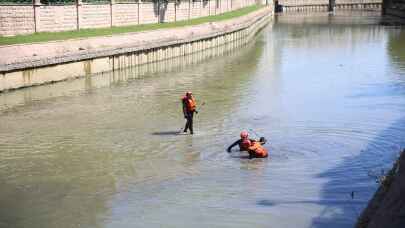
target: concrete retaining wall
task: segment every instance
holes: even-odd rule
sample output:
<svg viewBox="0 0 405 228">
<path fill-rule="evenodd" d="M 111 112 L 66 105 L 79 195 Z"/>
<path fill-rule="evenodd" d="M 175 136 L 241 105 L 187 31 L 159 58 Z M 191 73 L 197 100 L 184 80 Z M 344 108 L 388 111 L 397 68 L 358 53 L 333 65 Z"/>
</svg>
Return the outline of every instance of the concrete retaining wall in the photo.
<svg viewBox="0 0 405 228">
<path fill-rule="evenodd" d="M 73 4 L 60 7 L 48 6 L 40 6 L 37 12 L 37 21 L 38 19 L 37 27 L 37 31 L 55 31 L 72 30 L 76 29 L 77 23 L 77 15 L 76 8 Z"/>
<path fill-rule="evenodd" d="M 285 12 L 292 11 L 327 11 L 332 8 L 335 9 L 380 9 L 382 4 L 382 0 L 336 0 L 332 1 L 328 0 L 278 0 L 279 7 L 278 8 Z"/>
<path fill-rule="evenodd" d="M 138 4 L 114 4 L 113 6 L 112 4 L 113 15 L 112 20 L 113 26 L 122 26 L 129 25 L 138 24 L 139 15 L 138 12 Z"/>
<path fill-rule="evenodd" d="M 45 59 L 34 60 L 32 56 L 24 62 L 0 65 L 0 91 L 3 91 L 37 85 L 90 75 L 108 71 L 112 71 L 129 67 L 134 67 L 182 56 L 188 55 L 235 42 L 242 44 L 246 43 L 254 37 L 257 31 L 266 25 L 272 17 L 272 7 L 268 7 L 239 18 L 227 21 L 215 23 L 208 23 L 196 26 L 163 31 L 151 31 L 150 34 L 146 33 L 137 34 L 142 38 L 152 36 L 155 40 L 160 38 L 160 42 L 154 40 L 153 43 L 134 46 L 119 47 L 102 49 L 101 47 L 83 54 L 79 51 L 70 55 L 63 54 Z M 89 44 L 94 43 L 95 39 L 99 39 L 97 43 L 103 43 L 103 41 L 109 41 L 119 43 L 123 40 L 136 39 L 131 35 L 123 35 L 124 38 L 116 37 L 95 38 L 87 40 Z M 12 52 L 21 48 L 25 50 L 30 50 L 36 48 L 35 43 L 31 46 L 21 47 L 7 47 L 0 50 L 4 52 Z M 68 41 L 66 42 L 56 42 L 52 45 L 63 47 L 75 41 Z M 42 44 L 37 44 L 37 49 L 42 49 L 47 47 L 39 47 Z M 160 37 L 151 33 L 160 33 Z M 173 34 L 178 34 L 178 37 L 173 37 Z M 83 41 L 77 41 L 79 43 L 83 43 Z"/>
<path fill-rule="evenodd" d="M 63 31 L 85 28 L 95 28 L 116 26 L 131 25 L 165 22 L 171 22 L 218 14 L 231 11 L 248 6 L 256 4 L 255 0 L 205 0 L 201 1 L 182 1 L 177 3 L 164 1 L 156 3 L 148 2 L 135 3 L 93 4 L 82 4 L 79 0 L 79 5 L 55 5 L 51 6 L 43 5 L 18 6 L 6 5 L 0 5 L 0 36 L 9 36 L 21 34 L 28 34 L 36 32 Z"/>
<path fill-rule="evenodd" d="M 0 35 L 12 35 L 25 33 L 25 34 L 29 33 L 33 33 L 35 30 L 34 11 L 32 6 L 0 6 Z"/>
<path fill-rule="evenodd" d="M 383 12 L 384 14 L 400 18 L 403 21 L 405 18 L 405 0 L 384 0 L 383 7 Z"/>
<path fill-rule="evenodd" d="M 405 213 L 405 184 L 404 180 L 405 176 L 405 151 L 403 150 L 398 160 L 394 163 L 393 167 L 386 175 L 381 177 L 379 181 L 380 185 L 373 197 L 369 202 L 367 206 L 361 214 L 357 221 L 356 228 L 401 228 L 405 227 L 405 221 L 404 217 Z"/>
</svg>

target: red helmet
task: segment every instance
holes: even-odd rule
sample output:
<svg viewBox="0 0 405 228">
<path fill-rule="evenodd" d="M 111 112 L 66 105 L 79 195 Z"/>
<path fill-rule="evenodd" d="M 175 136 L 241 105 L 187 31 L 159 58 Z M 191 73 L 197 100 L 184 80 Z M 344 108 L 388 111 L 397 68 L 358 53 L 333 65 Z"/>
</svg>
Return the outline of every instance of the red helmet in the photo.
<svg viewBox="0 0 405 228">
<path fill-rule="evenodd" d="M 243 139 L 247 139 L 249 135 L 247 131 L 243 131 L 240 133 L 240 137 Z"/>
</svg>

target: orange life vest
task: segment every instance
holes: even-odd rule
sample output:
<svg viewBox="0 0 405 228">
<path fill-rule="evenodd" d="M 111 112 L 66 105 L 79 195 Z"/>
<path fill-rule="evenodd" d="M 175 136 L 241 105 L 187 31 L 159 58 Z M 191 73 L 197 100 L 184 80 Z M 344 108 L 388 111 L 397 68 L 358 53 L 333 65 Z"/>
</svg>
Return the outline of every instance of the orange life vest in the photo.
<svg viewBox="0 0 405 228">
<path fill-rule="evenodd" d="M 249 148 L 248 147 L 249 151 L 253 151 L 255 154 L 255 156 L 260 157 L 266 157 L 268 156 L 268 152 L 267 149 L 266 149 L 258 142 L 252 142 L 252 144 Z"/>
<path fill-rule="evenodd" d="M 187 111 L 192 112 L 190 111 L 195 111 L 196 109 L 196 102 L 194 98 L 192 97 L 193 98 L 188 98 L 185 96 L 184 98 L 183 96 L 183 101 L 184 101 L 186 105 Z"/>
<path fill-rule="evenodd" d="M 243 140 L 241 141 L 239 146 L 241 151 L 247 151 L 251 145 L 251 141 L 248 139 Z"/>
</svg>

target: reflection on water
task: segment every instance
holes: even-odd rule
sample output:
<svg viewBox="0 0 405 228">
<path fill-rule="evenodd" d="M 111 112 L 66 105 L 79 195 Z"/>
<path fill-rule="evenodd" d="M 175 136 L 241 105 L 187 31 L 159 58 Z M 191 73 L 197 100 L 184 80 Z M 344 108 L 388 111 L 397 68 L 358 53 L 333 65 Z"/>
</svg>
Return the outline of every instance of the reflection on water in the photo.
<svg viewBox="0 0 405 228">
<path fill-rule="evenodd" d="M 404 86 L 405 60 L 401 57 L 402 29 L 378 26 L 379 17 L 370 13 L 359 16 L 358 12 L 354 15 L 347 14 L 283 15 L 278 17 L 272 29 L 267 28 L 250 44 L 233 51 L 226 48 L 152 65 L 82 79 L 0 94 L 0 181 L 2 185 L 0 192 L 0 227 L 291 227 L 347 227 L 353 224 L 357 215 L 364 206 L 376 187 L 375 180 L 368 175 L 389 166 L 404 142 L 405 116 Z M 224 149 L 233 142 L 241 129 L 254 129 L 251 134 L 265 135 L 269 140 L 271 159 L 239 159 L 245 154 L 236 152 L 230 155 Z M 196 136 L 174 134 L 184 125 L 179 99 L 186 90 L 192 90 L 200 103 L 205 102 L 196 118 Z"/>
<path fill-rule="evenodd" d="M 402 74 L 402 76 L 405 69 L 405 30 L 396 29 L 390 33 L 390 37 L 388 41 L 388 45 L 387 46 L 389 55 L 391 62 L 394 66 L 393 65 L 394 70 L 397 70 L 395 74 Z"/>
</svg>

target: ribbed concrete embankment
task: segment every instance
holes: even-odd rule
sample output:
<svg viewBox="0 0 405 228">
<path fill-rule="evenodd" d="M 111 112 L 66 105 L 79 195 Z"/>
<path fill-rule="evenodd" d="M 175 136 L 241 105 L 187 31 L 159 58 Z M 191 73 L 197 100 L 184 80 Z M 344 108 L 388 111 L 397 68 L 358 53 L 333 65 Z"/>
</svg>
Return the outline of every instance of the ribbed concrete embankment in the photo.
<svg viewBox="0 0 405 228">
<path fill-rule="evenodd" d="M 359 9 L 364 10 L 379 9 L 381 8 L 382 0 L 336 0 L 332 1 L 328 0 L 277 0 L 278 7 L 277 5 L 278 10 L 283 12 L 287 12 L 294 11 L 292 12 L 315 11 L 323 11 L 344 10 L 355 10 Z"/>
<path fill-rule="evenodd" d="M 238 40 L 248 41 L 258 30 L 267 24 L 272 17 L 272 7 L 266 7 L 239 18 L 213 23 L 207 23 L 195 26 L 127 34 L 123 35 L 44 43 L 6 46 L 0 47 L 0 91 L 37 85 L 119 69 L 130 66 L 134 66 L 190 54 Z"/>
<path fill-rule="evenodd" d="M 385 15 L 393 16 L 399 18 L 404 24 L 405 18 L 405 0 L 384 0 L 383 3 L 383 11 Z"/>
<path fill-rule="evenodd" d="M 405 154 L 405 149 L 388 174 L 383 179 L 379 188 L 372 199 L 370 201 L 368 205 L 361 215 L 355 228 L 405 228 Z"/>
</svg>

